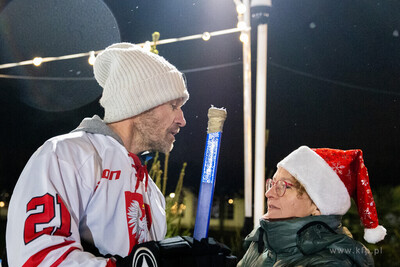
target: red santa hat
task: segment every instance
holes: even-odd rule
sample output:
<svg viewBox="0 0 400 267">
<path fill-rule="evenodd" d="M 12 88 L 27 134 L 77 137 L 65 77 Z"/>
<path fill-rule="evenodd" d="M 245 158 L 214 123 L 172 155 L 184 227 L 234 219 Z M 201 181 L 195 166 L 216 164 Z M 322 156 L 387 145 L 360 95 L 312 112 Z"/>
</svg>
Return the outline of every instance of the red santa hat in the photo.
<svg viewBox="0 0 400 267">
<path fill-rule="evenodd" d="M 357 206 L 359 215 L 364 227 L 364 239 L 368 242 L 373 244 L 384 239 L 387 230 L 382 226 L 378 224 L 378 220 L 375 203 L 371 192 L 368 173 L 364 164 L 363 155 L 361 150 L 342 150 L 325 148 L 311 149 L 306 146 L 302 146 L 294 151 L 276 165 L 285 169 L 295 177 L 304 187 L 310 197 L 319 209 L 322 215 L 343 215 L 347 212 L 351 205 L 350 197 L 353 198 Z"/>
</svg>

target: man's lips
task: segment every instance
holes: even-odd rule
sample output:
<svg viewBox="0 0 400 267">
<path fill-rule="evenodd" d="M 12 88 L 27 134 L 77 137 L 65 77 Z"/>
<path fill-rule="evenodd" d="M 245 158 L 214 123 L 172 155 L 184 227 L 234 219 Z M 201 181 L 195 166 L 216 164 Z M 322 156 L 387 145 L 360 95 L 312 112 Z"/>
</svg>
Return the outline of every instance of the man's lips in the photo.
<svg viewBox="0 0 400 267">
<path fill-rule="evenodd" d="M 172 141 L 175 141 L 175 134 L 171 132 L 170 131 L 169 135 Z"/>
<path fill-rule="evenodd" d="M 175 130 L 172 130 L 170 133 L 174 136 L 179 133 L 180 129 L 179 128 Z"/>
<path fill-rule="evenodd" d="M 175 141 L 175 134 L 176 136 L 179 132 L 179 127 L 178 129 L 169 131 L 170 136 L 171 134 L 172 141 Z"/>
</svg>

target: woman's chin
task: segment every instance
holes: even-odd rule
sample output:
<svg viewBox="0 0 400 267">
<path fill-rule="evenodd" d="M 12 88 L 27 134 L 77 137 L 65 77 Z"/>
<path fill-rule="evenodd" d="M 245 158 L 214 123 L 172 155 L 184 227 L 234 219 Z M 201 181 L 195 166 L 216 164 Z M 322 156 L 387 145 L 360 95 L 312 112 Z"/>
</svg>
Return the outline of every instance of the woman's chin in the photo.
<svg viewBox="0 0 400 267">
<path fill-rule="evenodd" d="M 275 219 L 279 219 L 279 216 L 276 215 L 274 216 L 275 215 L 270 213 L 272 212 L 268 212 L 262 216 L 262 219 L 267 220 Z"/>
</svg>

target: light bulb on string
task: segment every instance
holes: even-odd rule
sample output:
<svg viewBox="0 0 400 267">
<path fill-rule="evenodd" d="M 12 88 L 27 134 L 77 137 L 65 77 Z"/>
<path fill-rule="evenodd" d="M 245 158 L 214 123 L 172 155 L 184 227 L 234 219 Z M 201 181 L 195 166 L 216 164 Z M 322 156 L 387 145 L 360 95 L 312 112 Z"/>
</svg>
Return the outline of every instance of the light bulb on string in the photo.
<svg viewBox="0 0 400 267">
<path fill-rule="evenodd" d="M 94 65 L 95 59 L 95 55 L 94 51 L 91 51 L 90 54 L 88 61 L 88 62 L 90 65 Z"/>
<path fill-rule="evenodd" d="M 151 50 L 151 43 L 148 41 L 146 41 L 143 46 L 143 49 L 148 52 L 152 51 Z"/>
<path fill-rule="evenodd" d="M 44 60 L 40 57 L 36 57 L 33 59 L 33 63 L 36 67 L 40 66 L 43 61 Z"/>
<path fill-rule="evenodd" d="M 241 32 L 243 33 L 241 33 L 239 38 L 242 43 L 247 43 L 249 38 L 247 33 Z"/>
<path fill-rule="evenodd" d="M 236 6 L 236 10 L 238 14 L 244 14 L 246 11 L 246 6 L 242 3 L 241 3 Z"/>
<path fill-rule="evenodd" d="M 205 42 L 206 41 L 210 40 L 211 36 L 209 32 L 205 32 L 202 34 L 202 38 Z"/>
</svg>

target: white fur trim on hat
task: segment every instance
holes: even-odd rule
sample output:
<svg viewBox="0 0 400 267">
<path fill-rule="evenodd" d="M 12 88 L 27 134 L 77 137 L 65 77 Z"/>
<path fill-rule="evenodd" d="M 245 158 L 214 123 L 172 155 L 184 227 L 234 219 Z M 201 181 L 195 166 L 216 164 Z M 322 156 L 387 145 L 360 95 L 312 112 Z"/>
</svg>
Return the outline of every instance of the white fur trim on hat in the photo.
<svg viewBox="0 0 400 267">
<path fill-rule="evenodd" d="M 379 225 L 377 227 L 372 229 L 370 228 L 365 228 L 364 231 L 364 239 L 368 242 L 372 244 L 374 244 L 382 240 L 383 240 L 386 235 L 387 231 L 383 226 Z"/>
<path fill-rule="evenodd" d="M 104 107 L 105 113 L 104 120 L 106 123 L 115 122 L 132 117 L 157 106 L 178 98 L 182 98 L 184 104 L 189 97 L 184 78 L 182 73 L 178 71 L 175 67 L 162 57 L 153 53 L 146 51 L 139 46 L 129 43 L 117 43 L 108 47 L 96 57 L 94 65 L 94 76 L 101 87 L 103 87 L 103 93 L 99 103 Z"/>
<path fill-rule="evenodd" d="M 312 200 L 319 209 L 322 215 L 333 215 L 331 214 L 341 215 L 345 214 L 351 206 L 351 202 L 349 194 L 344 184 L 332 168 L 327 163 L 327 162 L 311 149 L 306 146 L 302 146 L 294 151 L 276 165 L 285 169 L 301 183 Z"/>
</svg>

